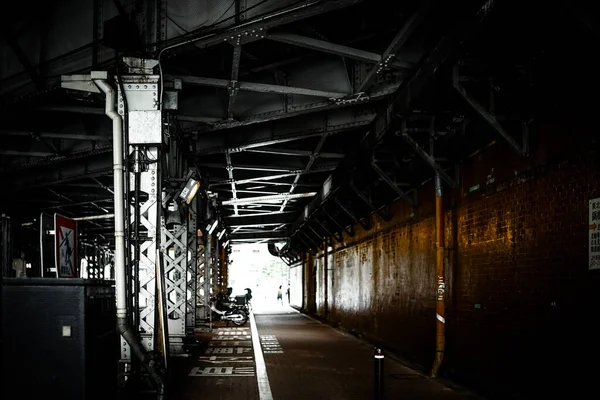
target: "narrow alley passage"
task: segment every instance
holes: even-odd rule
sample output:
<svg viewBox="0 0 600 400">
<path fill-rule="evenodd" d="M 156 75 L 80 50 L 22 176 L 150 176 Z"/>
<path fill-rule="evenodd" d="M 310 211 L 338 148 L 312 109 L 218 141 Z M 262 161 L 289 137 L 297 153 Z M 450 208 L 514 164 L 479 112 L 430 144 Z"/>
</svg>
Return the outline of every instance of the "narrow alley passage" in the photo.
<svg viewBox="0 0 600 400">
<path fill-rule="evenodd" d="M 285 305 L 274 305 L 256 310 L 248 324 L 241 327 L 215 325 L 211 333 L 196 333 L 200 345 L 189 357 L 176 359 L 176 391 L 173 395 L 173 400 L 196 399 L 253 399 L 260 400 L 305 399 L 354 400 L 373 399 L 373 368 L 374 364 L 373 347 L 357 338 L 308 317 Z M 384 399 L 432 399 L 449 400 L 472 399 L 471 395 L 460 393 L 405 366 L 387 355 L 384 366 Z"/>
</svg>

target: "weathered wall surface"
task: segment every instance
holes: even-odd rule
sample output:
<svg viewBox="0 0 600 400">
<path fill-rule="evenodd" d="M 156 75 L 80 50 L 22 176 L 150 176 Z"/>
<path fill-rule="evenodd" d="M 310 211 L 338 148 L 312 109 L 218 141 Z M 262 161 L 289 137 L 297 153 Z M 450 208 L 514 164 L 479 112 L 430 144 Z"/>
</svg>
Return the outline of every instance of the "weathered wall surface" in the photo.
<svg viewBox="0 0 600 400">
<path fill-rule="evenodd" d="M 513 154 L 501 142 L 462 165 L 462 189 L 445 192 L 447 249 L 446 254 L 447 346 L 441 373 L 494 398 L 510 398 L 518 393 L 533 398 L 552 393 L 574 393 L 590 386 L 592 370 L 583 366 L 582 358 L 593 361 L 599 356 L 594 330 L 600 272 L 588 269 L 588 200 L 600 197 L 600 163 L 593 131 L 579 119 L 557 114 L 539 123 L 532 141 L 536 144 L 531 158 L 523 159 Z M 435 251 L 434 188 L 426 185 L 419 192 L 420 206 L 413 217 L 409 217 L 410 210 L 403 204 L 393 205 L 394 218 L 387 223 L 373 218 L 373 228 L 367 232 L 356 226 L 354 238 L 344 236 L 342 243 L 334 243 L 329 255 L 330 270 L 326 282 L 323 273 L 323 253 L 314 258 L 317 276 L 316 298 L 318 314 L 324 315 L 324 286 L 328 285 L 328 320 L 377 341 L 428 370 L 432 364 L 435 347 Z M 477 183 L 480 190 L 469 191 Z"/>
</svg>

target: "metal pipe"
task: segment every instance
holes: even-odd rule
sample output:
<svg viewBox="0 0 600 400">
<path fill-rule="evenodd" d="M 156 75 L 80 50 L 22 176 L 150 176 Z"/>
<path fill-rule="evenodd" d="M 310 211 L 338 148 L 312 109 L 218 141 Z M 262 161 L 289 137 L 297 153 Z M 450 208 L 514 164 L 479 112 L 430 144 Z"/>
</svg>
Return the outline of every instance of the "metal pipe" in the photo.
<svg viewBox="0 0 600 400">
<path fill-rule="evenodd" d="M 125 256 L 124 217 L 124 178 L 122 131 L 123 128 L 122 119 L 115 110 L 114 104 L 115 100 L 115 90 L 104 80 L 95 80 L 96 85 L 106 94 L 105 114 L 113 121 L 113 150 L 114 194 L 114 212 L 115 234 L 115 263 L 116 285 L 117 309 L 117 318 L 126 318 L 127 314 L 126 303 L 125 282 Z"/>
<path fill-rule="evenodd" d="M 431 377 L 436 377 L 443 360 L 445 348 L 445 273 L 444 262 L 445 240 L 445 233 L 442 185 L 440 175 L 436 173 L 435 177 L 436 205 L 436 284 L 436 353 L 431 372 Z"/>
<path fill-rule="evenodd" d="M 151 360 L 150 356 L 142 345 L 138 337 L 132 330 L 127 319 L 126 275 L 125 266 L 125 250 L 124 217 L 124 180 L 123 145 L 123 125 L 121 117 L 115 110 L 115 90 L 103 79 L 98 79 L 93 81 L 106 96 L 105 113 L 113 121 L 113 151 L 114 195 L 115 250 L 114 261 L 118 327 L 121 334 L 129 345 L 132 351 L 142 362 L 156 386 L 159 400 L 165 397 L 165 385 L 161 376 Z"/>
</svg>

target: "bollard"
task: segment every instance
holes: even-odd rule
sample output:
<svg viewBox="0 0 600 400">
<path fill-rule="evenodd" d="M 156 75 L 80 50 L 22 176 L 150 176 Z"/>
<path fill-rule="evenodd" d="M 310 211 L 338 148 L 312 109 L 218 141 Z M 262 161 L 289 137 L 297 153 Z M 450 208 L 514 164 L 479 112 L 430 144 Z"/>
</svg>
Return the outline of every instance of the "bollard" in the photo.
<svg viewBox="0 0 600 400">
<path fill-rule="evenodd" d="M 384 397 L 384 357 L 382 349 L 378 348 L 375 348 L 374 357 L 374 400 L 382 400 Z"/>
</svg>

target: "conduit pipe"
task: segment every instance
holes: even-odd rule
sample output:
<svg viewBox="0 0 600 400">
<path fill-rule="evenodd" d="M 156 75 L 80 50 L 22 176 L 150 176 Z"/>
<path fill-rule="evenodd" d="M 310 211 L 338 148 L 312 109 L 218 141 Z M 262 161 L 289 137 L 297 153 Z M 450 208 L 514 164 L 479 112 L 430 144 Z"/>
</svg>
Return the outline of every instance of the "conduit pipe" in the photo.
<svg viewBox="0 0 600 400">
<path fill-rule="evenodd" d="M 124 199 L 124 174 L 123 151 L 123 125 L 121 117 L 115 110 L 115 90 L 103 79 L 94 79 L 94 82 L 106 96 L 105 113 L 113 122 L 113 151 L 114 197 L 115 248 L 114 262 L 117 308 L 117 321 L 119 331 L 130 347 L 133 354 L 138 357 L 146 369 L 156 387 L 158 399 L 165 399 L 165 383 L 152 358 L 143 346 L 134 331 L 130 326 L 127 317 L 126 277 L 125 264 L 125 249 L 124 212 L 125 208 Z"/>
<path fill-rule="evenodd" d="M 436 296 L 436 352 L 434 361 L 431 372 L 431 376 L 436 377 L 443 360 L 445 348 L 445 270 L 444 263 L 445 241 L 445 232 L 442 185 L 440 175 L 436 172 L 435 179 L 435 186 L 436 196 L 435 200 L 436 206 Z"/>
</svg>

